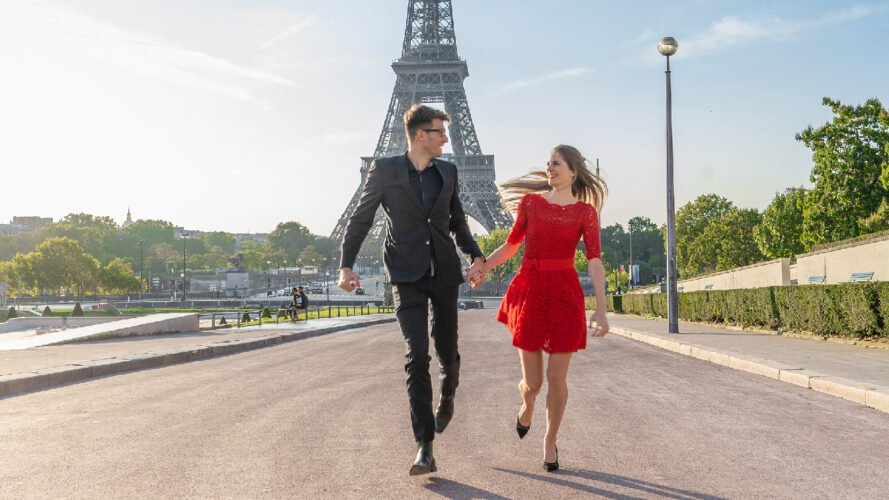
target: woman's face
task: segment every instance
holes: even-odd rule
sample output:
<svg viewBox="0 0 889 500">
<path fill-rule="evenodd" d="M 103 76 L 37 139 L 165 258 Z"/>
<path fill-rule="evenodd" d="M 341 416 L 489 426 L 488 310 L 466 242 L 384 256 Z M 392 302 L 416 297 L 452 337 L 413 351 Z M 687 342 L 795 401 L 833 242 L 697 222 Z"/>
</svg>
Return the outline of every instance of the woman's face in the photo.
<svg viewBox="0 0 889 500">
<path fill-rule="evenodd" d="M 549 185 L 558 190 L 570 187 L 574 180 L 575 176 L 574 172 L 572 172 L 567 163 L 557 151 L 553 151 L 549 158 L 546 171 Z"/>
</svg>

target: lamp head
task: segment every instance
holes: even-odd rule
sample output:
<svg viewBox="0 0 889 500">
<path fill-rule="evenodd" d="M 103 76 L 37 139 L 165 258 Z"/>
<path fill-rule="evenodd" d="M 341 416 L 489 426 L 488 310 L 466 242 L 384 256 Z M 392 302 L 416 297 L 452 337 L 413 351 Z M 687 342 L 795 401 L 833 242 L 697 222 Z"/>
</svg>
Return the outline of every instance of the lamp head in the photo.
<svg viewBox="0 0 889 500">
<path fill-rule="evenodd" d="M 658 44 L 658 50 L 661 55 L 667 56 L 671 56 L 675 54 L 678 49 L 678 42 L 672 37 L 664 37 Z"/>
</svg>

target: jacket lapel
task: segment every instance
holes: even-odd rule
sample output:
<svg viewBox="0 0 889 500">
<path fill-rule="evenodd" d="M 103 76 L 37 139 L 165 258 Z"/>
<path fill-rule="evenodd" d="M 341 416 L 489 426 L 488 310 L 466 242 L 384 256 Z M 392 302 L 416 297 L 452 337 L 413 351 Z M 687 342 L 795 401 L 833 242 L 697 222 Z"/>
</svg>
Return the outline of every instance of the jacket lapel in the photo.
<svg viewBox="0 0 889 500">
<path fill-rule="evenodd" d="M 417 198 L 416 194 L 410 184 L 409 177 L 409 171 L 412 167 L 407 159 L 406 155 L 401 155 L 396 158 L 394 164 L 399 185 L 406 191 L 408 198 L 412 200 L 418 210 L 424 213 L 424 211 L 421 201 Z"/>
<path fill-rule="evenodd" d="M 436 167 L 442 178 L 442 189 L 431 212 L 435 212 L 442 209 L 442 206 L 447 206 L 450 200 L 454 188 L 455 190 L 454 180 L 450 174 L 450 170 L 446 168 L 440 163 L 436 163 Z"/>
</svg>

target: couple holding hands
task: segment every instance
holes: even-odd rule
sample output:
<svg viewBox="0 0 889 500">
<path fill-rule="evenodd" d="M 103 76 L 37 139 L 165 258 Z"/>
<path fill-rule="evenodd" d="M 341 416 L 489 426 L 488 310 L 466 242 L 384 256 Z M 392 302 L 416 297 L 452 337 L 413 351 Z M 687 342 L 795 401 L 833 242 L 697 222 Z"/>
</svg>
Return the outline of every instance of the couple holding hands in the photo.
<svg viewBox="0 0 889 500">
<path fill-rule="evenodd" d="M 521 267 L 507 290 L 497 314 L 497 320 L 506 324 L 519 354 L 523 376 L 518 386 L 523 401 L 514 425 L 519 438 L 523 438 L 530 428 L 536 398 L 544 383 L 544 351 L 549 355 L 547 371 L 546 430 L 543 446 L 543 468 L 548 471 L 558 470 L 557 435 L 567 401 L 567 373 L 572 354 L 586 347 L 586 333 L 600 338 L 608 332 L 604 295 L 605 272 L 600 257 L 598 212 L 608 191 L 603 181 L 591 173 L 582 154 L 572 146 L 559 145 L 551 151 L 545 169 L 504 183 L 500 194 L 516 218 L 506 243 L 485 258 L 471 234 L 458 195 L 457 166 L 439 159 L 447 139 L 444 123 L 451 121 L 447 113 L 418 103 L 405 113 L 404 120 L 409 147 L 405 155 L 376 159 L 368 171 L 360 200 L 348 223 L 342 244 L 339 286 L 349 293 L 360 285 L 358 275 L 351 270 L 362 243 L 372 225 L 378 207 L 382 206 L 387 222 L 384 256 L 387 277 L 393 286 L 396 315 L 406 343 L 406 375 L 412 425 L 418 451 L 409 473 L 413 476 L 437 471 L 432 444 L 436 432 L 443 432 L 453 416 L 455 395 L 459 380 L 460 357 L 457 344 L 457 291 L 464 278 L 454 241 L 471 262 L 465 278 L 475 289 L 484 281 L 485 273 L 513 256 L 524 240 L 525 249 Z M 586 321 L 583 293 L 574 267 L 574 254 L 582 236 L 596 298 L 596 309 Z M 429 347 L 431 335 L 440 366 L 440 398 L 433 413 Z M 431 333 L 428 318 L 429 302 L 432 306 Z"/>
</svg>

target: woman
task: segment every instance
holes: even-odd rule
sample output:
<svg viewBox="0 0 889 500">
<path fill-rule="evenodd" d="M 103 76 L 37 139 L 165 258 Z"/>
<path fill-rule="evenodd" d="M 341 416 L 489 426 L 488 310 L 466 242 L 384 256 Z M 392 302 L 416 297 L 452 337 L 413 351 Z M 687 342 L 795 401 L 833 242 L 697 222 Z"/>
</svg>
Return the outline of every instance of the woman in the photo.
<svg viewBox="0 0 889 500">
<path fill-rule="evenodd" d="M 549 356 L 546 378 L 549 386 L 546 401 L 547 426 L 544 442 L 544 469 L 551 472 L 558 469 L 557 435 L 567 402 L 567 373 L 572 354 L 586 347 L 586 334 L 588 325 L 593 336 L 600 337 L 608 333 L 604 292 L 604 269 L 600 258 L 599 231 L 597 210 L 601 209 L 607 190 L 606 184 L 587 169 L 585 159 L 575 147 L 560 145 L 552 150 L 545 172 L 535 172 L 503 184 L 504 202 L 516 212 L 515 223 L 505 243 L 488 257 L 483 271 L 489 271 L 515 254 L 524 239 L 525 251 L 521 267 L 509 287 L 498 312 L 497 319 L 507 325 L 513 336 L 513 345 L 518 348 L 523 374 L 519 387 L 523 402 L 516 419 L 516 431 L 522 439 L 530 428 L 536 397 L 543 385 L 545 351 Z M 574 254 L 582 235 L 596 299 L 596 309 L 586 324 L 584 298 L 574 266 Z M 472 286 L 478 287 L 481 275 L 475 275 Z"/>
</svg>

